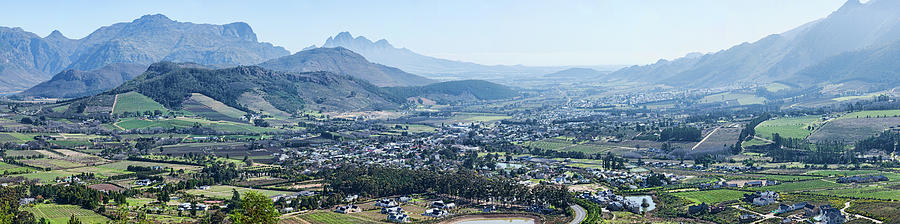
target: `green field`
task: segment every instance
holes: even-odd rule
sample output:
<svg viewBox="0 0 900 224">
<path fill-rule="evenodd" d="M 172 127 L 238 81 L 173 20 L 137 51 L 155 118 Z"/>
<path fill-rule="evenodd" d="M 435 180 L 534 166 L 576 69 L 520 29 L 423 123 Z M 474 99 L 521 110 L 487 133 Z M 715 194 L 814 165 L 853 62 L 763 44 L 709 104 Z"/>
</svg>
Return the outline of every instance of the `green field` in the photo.
<svg viewBox="0 0 900 224">
<path fill-rule="evenodd" d="M 331 212 L 325 211 L 320 212 L 315 212 L 302 215 L 298 216 L 302 219 L 310 223 L 315 224 L 332 224 L 355 223 L 377 223 L 370 221 L 366 220 L 356 217 L 350 215 Z"/>
<path fill-rule="evenodd" d="M 35 219 L 39 220 L 43 217 L 52 224 L 59 223 L 63 224 L 67 223 L 70 218 L 73 214 L 83 223 L 106 223 L 112 221 L 106 217 L 96 213 L 90 210 L 84 209 L 78 206 L 72 205 L 42 204 L 35 204 L 37 205 L 24 207 L 23 210 L 33 213 L 35 215 Z"/>
<path fill-rule="evenodd" d="M 184 102 L 183 108 L 184 110 L 211 120 L 241 121 L 241 117 L 248 113 L 226 105 L 223 103 L 199 93 L 193 93 L 191 97 Z"/>
<path fill-rule="evenodd" d="M 43 171 L 24 174 L 11 175 L 14 176 L 20 176 L 24 177 L 28 179 L 38 179 L 42 183 L 56 183 L 56 178 L 61 178 L 68 177 L 77 173 L 74 173 L 62 170 L 53 170 L 51 171 Z"/>
<path fill-rule="evenodd" d="M 854 176 L 858 175 L 869 174 L 880 173 L 880 171 L 874 170 L 814 170 L 816 171 L 812 171 L 805 173 L 809 175 L 826 176 Z"/>
<path fill-rule="evenodd" d="M 812 133 L 812 127 L 822 120 L 820 116 L 804 116 L 802 117 L 782 117 L 760 123 L 755 129 L 756 135 L 764 138 L 771 139 L 774 133 L 778 133 L 781 137 L 788 138 L 798 138 L 802 139 L 805 138 Z"/>
<path fill-rule="evenodd" d="M 98 168 L 116 170 L 122 171 L 126 170 L 128 166 L 140 166 L 149 167 L 158 166 L 166 168 L 172 168 L 178 170 L 178 169 L 191 170 L 196 170 L 201 168 L 199 166 L 185 165 L 180 164 L 160 163 L 153 162 L 135 161 L 129 161 L 119 161 L 98 166 Z"/>
<path fill-rule="evenodd" d="M 24 167 L 10 164 L 2 162 L 0 162 L 0 173 L 18 173 L 31 171 L 36 169 L 28 167 Z"/>
<path fill-rule="evenodd" d="M 872 186 L 868 186 L 864 187 L 854 187 L 841 189 L 829 190 L 810 192 L 811 193 L 821 195 L 828 195 L 842 197 L 864 198 L 869 199 L 896 200 L 900 200 L 900 190 L 895 190 L 887 188 L 878 187 Z"/>
<path fill-rule="evenodd" d="M 127 130 L 158 127 L 166 129 L 177 128 L 192 128 L 196 123 L 203 127 L 209 127 L 217 131 L 230 132 L 239 132 L 260 133 L 276 131 L 280 131 L 277 129 L 258 127 L 247 124 L 227 121 L 212 121 L 196 118 L 179 117 L 172 119 L 163 119 L 153 120 L 130 118 L 120 119 L 120 121 L 115 124 Z"/>
<path fill-rule="evenodd" d="M 764 86 L 764 87 L 767 91 L 772 92 L 776 92 L 782 90 L 790 89 L 791 87 L 787 85 L 780 83 L 772 83 L 770 84 Z"/>
<path fill-rule="evenodd" d="M 547 150 L 559 151 L 563 149 L 574 145 L 570 141 L 555 139 L 544 139 L 546 140 L 534 141 L 524 142 L 522 146 L 525 146 Z"/>
<path fill-rule="evenodd" d="M 221 185 L 215 185 L 206 190 L 195 189 L 187 190 L 187 193 L 206 196 L 207 197 L 222 199 L 227 199 L 232 197 L 232 189 L 236 190 L 242 194 L 245 192 L 252 190 L 263 194 L 268 197 L 277 195 L 282 194 L 291 194 L 294 192 L 282 191 L 269 190 L 257 189 L 253 189 L 233 186 Z"/>
<path fill-rule="evenodd" d="M 893 117 L 900 116 L 900 110 L 873 110 L 871 111 L 861 111 L 849 113 L 842 116 L 838 119 L 855 118 L 864 118 L 887 117 Z"/>
<path fill-rule="evenodd" d="M 671 194 L 678 196 L 699 204 L 699 203 L 716 204 L 721 202 L 734 200 L 738 200 L 744 196 L 742 195 L 749 192 L 724 189 L 717 190 L 697 191 L 678 192 Z"/>
<path fill-rule="evenodd" d="M 814 190 L 828 189 L 841 187 L 845 187 L 846 185 L 828 181 L 820 180 L 809 180 L 811 181 L 806 181 L 786 183 L 777 184 L 777 185 L 761 187 L 756 189 L 763 191 L 767 190 L 779 192 L 792 192 Z"/>
<path fill-rule="evenodd" d="M 761 97 L 755 95 L 738 93 L 720 93 L 706 96 L 700 99 L 700 103 L 719 103 L 728 101 L 735 100 L 741 105 L 763 104 L 765 101 L 765 99 Z"/>
<path fill-rule="evenodd" d="M 119 94 L 114 107 L 113 110 L 115 114 L 120 114 L 124 112 L 139 112 L 159 110 L 165 112 L 169 111 L 160 104 L 153 100 L 139 93 L 135 92 L 129 92 L 127 93 Z"/>
</svg>

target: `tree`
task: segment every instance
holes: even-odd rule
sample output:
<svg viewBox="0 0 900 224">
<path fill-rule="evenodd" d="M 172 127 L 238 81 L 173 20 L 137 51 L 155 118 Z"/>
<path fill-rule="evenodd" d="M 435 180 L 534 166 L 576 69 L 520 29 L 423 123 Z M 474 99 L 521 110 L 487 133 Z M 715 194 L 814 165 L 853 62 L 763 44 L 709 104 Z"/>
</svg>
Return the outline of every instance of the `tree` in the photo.
<svg viewBox="0 0 900 224">
<path fill-rule="evenodd" d="M 272 200 L 262 194 L 255 191 L 249 191 L 244 193 L 241 200 L 241 208 L 234 211 L 230 216 L 231 221 L 235 224 L 273 224 L 277 223 L 279 214 L 273 205 Z"/>
<path fill-rule="evenodd" d="M 70 218 L 67 223 L 70 224 L 82 224 L 82 222 L 72 214 Z"/>
</svg>

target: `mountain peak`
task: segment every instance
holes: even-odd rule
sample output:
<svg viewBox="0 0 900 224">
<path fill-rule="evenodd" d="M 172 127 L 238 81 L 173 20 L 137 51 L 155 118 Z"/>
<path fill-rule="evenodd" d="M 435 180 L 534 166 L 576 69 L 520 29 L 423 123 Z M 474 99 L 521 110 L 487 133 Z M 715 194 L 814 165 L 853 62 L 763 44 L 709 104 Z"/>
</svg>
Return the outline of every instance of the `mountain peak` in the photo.
<svg viewBox="0 0 900 224">
<path fill-rule="evenodd" d="M 137 23 L 138 22 L 169 22 L 174 21 L 162 14 L 148 14 L 134 20 L 133 22 Z"/>
<path fill-rule="evenodd" d="M 859 0 L 849 0 L 846 2 L 837 10 L 838 12 L 845 11 L 857 8 L 863 5 Z"/>
<path fill-rule="evenodd" d="M 53 30 L 49 35 L 44 38 L 61 39 L 70 39 L 66 37 L 61 33 L 61 32 L 57 30 Z"/>
</svg>

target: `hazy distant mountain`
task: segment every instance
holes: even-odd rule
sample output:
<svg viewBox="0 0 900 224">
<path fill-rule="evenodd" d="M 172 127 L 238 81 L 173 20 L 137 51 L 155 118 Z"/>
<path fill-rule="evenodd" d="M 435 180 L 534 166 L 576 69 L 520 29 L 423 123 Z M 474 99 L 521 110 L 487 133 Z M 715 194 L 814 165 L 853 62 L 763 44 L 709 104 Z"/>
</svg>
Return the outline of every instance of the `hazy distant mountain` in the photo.
<svg viewBox="0 0 900 224">
<path fill-rule="evenodd" d="M 476 78 L 480 79 L 495 78 L 512 75 L 520 76 L 525 75 L 540 75 L 568 68 L 563 66 L 554 67 L 508 66 L 497 65 L 493 66 L 436 58 L 422 55 L 405 48 L 397 48 L 383 39 L 374 42 L 362 36 L 354 37 L 348 32 L 342 32 L 335 36 L 328 38 L 322 47 L 328 48 L 339 47 L 344 47 L 360 54 L 372 62 L 398 68 L 404 71 L 429 77 L 453 75 L 464 78 Z"/>
<path fill-rule="evenodd" d="M 857 0 L 851 0 L 827 17 L 804 25 L 784 33 L 771 35 L 753 43 L 744 43 L 725 50 L 700 56 L 685 57 L 669 61 L 663 60 L 651 65 L 628 67 L 612 73 L 610 77 L 623 78 L 683 86 L 703 87 L 722 86 L 738 82 L 767 82 L 783 80 L 792 80 L 798 72 L 812 65 L 822 63 L 830 58 L 846 52 L 883 47 L 900 39 L 900 1 L 884 0 L 873 0 L 863 5 Z M 829 81 L 816 78 L 816 82 Z"/>
<path fill-rule="evenodd" d="M 854 82 L 865 83 L 863 86 L 868 87 L 867 91 L 872 91 L 896 87 L 900 85 L 900 41 L 895 41 L 890 45 L 845 53 L 825 59 L 821 62 L 806 68 L 797 73 L 797 75 L 788 81 L 801 85 L 805 85 L 826 82 L 823 84 L 831 84 L 850 83 Z"/>
<path fill-rule="evenodd" d="M 192 62 L 210 65 L 230 66 L 255 64 L 290 54 L 286 49 L 257 41 L 256 35 L 246 23 L 234 23 L 222 25 L 198 24 L 173 21 L 161 14 L 144 16 L 131 22 L 114 24 L 109 26 L 101 27 L 83 39 L 75 40 L 67 38 L 57 31 L 44 38 L 18 28 L 0 28 L 0 93 L 24 89 L 42 81 L 49 79 L 51 75 L 67 69 L 87 71 L 116 63 L 140 64 L 147 65 L 160 61 Z"/>
<path fill-rule="evenodd" d="M 131 64 L 111 64 L 95 70 L 85 71 L 71 69 L 58 73 L 49 80 L 41 83 L 24 91 L 17 95 L 24 96 L 32 96 L 54 98 L 72 98 L 93 95 L 114 88 L 131 79 L 141 74 L 147 69 L 147 65 Z"/>
<path fill-rule="evenodd" d="M 571 68 L 563 70 L 543 75 L 545 77 L 564 78 L 597 78 L 604 75 L 610 72 L 600 71 L 589 68 Z"/>
<path fill-rule="evenodd" d="M 348 75 L 365 80 L 373 84 L 380 86 L 413 86 L 429 84 L 435 81 L 423 77 L 405 72 L 399 69 L 369 62 L 366 58 L 350 50 L 340 47 L 336 48 L 317 48 L 301 51 L 291 55 L 271 60 L 260 64 L 261 67 L 279 71 L 300 72 L 325 71 Z"/>
<path fill-rule="evenodd" d="M 171 109 L 181 109 L 185 101 L 194 93 L 199 93 L 232 107 L 246 111 L 253 111 L 268 107 L 271 113 L 292 113 L 303 109 L 351 111 L 389 109 L 396 108 L 401 101 L 383 90 L 361 79 L 330 72 L 282 72 L 270 70 L 256 66 L 244 66 L 221 69 L 210 69 L 187 66 L 169 62 L 162 62 L 151 65 L 145 73 L 106 93 L 111 94 L 135 91 L 148 97 Z M 269 105 L 263 108 L 254 105 Z"/>
<path fill-rule="evenodd" d="M 68 59 L 69 49 L 73 47 L 71 41 L 56 32 L 45 38 L 38 37 L 36 34 L 22 30 L 21 28 L 12 28 L 0 27 L 0 93 L 7 93 L 11 91 L 25 89 L 39 82 L 50 78 L 50 75 L 64 69 L 69 63 Z"/>
</svg>

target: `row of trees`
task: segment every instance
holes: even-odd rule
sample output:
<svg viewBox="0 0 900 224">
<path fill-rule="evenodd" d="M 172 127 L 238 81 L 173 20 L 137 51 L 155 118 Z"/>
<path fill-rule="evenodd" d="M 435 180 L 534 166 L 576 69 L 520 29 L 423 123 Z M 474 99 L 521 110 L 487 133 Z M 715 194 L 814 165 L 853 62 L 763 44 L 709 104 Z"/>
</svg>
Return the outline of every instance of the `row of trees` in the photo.
<svg viewBox="0 0 900 224">
<path fill-rule="evenodd" d="M 543 184 L 531 188 L 517 183 L 513 180 L 504 178 L 488 178 L 476 175 L 474 172 L 463 170 L 450 173 L 444 173 L 436 171 L 393 168 L 373 166 L 369 167 L 349 167 L 327 171 L 325 178 L 328 185 L 334 190 L 348 195 L 355 194 L 373 197 L 379 197 L 425 193 L 444 194 L 479 201 L 492 201 L 509 204 L 532 205 L 543 205 L 548 204 L 558 208 L 566 208 L 571 200 L 571 196 L 564 186 Z"/>
</svg>

